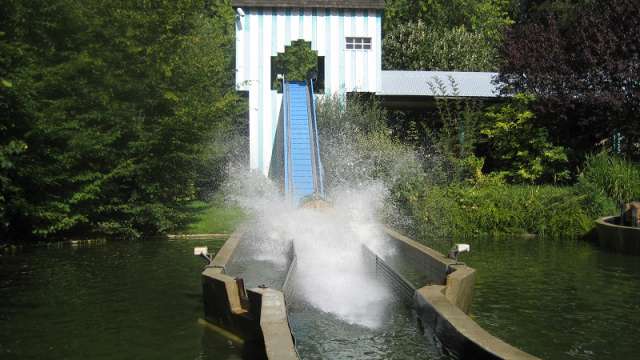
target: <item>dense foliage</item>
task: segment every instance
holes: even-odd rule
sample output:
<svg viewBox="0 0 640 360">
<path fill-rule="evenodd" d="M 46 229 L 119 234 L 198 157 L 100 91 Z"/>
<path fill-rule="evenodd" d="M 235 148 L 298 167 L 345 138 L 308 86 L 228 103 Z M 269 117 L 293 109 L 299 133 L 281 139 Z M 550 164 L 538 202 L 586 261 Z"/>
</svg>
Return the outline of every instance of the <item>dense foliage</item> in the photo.
<svg viewBox="0 0 640 360">
<path fill-rule="evenodd" d="M 593 156 L 585 163 L 577 185 L 532 185 L 534 175 L 539 180 L 548 176 L 563 174 L 541 172 L 555 167 L 546 163 L 563 151 L 545 140 L 545 134 L 531 125 L 531 114 L 527 107 L 531 98 L 520 95 L 513 102 L 490 108 L 488 120 L 479 120 L 478 128 L 482 129 L 485 124 L 493 124 L 489 130 L 496 143 L 495 153 L 509 155 L 506 159 L 487 159 L 498 162 L 504 167 L 487 173 L 482 159 L 465 153 L 458 133 L 441 129 L 435 135 L 436 145 L 426 151 L 417 151 L 393 135 L 385 122 L 387 113 L 376 104 L 360 98 L 345 103 L 336 98 L 325 98 L 318 104 L 318 118 L 321 131 L 322 157 L 325 167 L 329 190 L 343 186 L 357 187 L 382 181 L 387 191 L 387 206 L 383 214 L 385 220 L 433 246 L 447 245 L 451 238 L 458 240 L 464 237 L 491 234 L 532 234 L 537 236 L 573 238 L 588 235 L 593 228 L 595 218 L 616 213 L 618 200 L 640 197 L 640 167 L 619 157 L 603 153 Z M 452 129 L 463 120 L 464 104 L 445 103 L 440 104 L 444 119 Z M 529 155 L 521 156 L 515 151 L 519 148 L 528 149 Z"/>
<path fill-rule="evenodd" d="M 485 37 L 480 33 L 468 31 L 462 25 L 451 29 L 430 27 L 421 21 L 404 24 L 400 24 L 385 36 L 383 58 L 385 66 L 390 69 L 415 70 L 446 70 L 469 71 L 482 71 L 495 70 L 497 66 L 497 52 L 495 48 L 487 46 Z"/>
<path fill-rule="evenodd" d="M 422 70 L 492 71 L 498 67 L 497 46 L 501 44 L 503 29 L 512 22 L 509 12 L 511 2 L 507 0 L 425 0 L 419 1 L 393 0 L 386 3 L 384 28 L 385 36 L 383 41 L 384 67 L 389 69 Z"/>
<path fill-rule="evenodd" d="M 391 200 L 413 218 L 420 229 L 443 229 L 442 233 L 513 231 L 576 236 L 586 228 L 586 219 L 612 212 L 617 202 L 639 199 L 638 166 L 627 160 L 603 154 L 588 156 L 597 148 L 617 148 L 618 142 L 627 159 L 640 158 L 640 66 L 640 4 L 632 0 L 592 0 L 581 2 L 566 0 L 515 1 L 503 0 L 391 0 L 385 8 L 384 67 L 411 70 L 499 71 L 507 93 L 514 96 L 485 108 L 479 102 L 460 99 L 454 94 L 444 94 L 444 83 L 429 84 L 440 94 L 426 113 L 388 112 L 364 99 L 327 98 L 318 105 L 323 157 L 330 187 L 382 179 L 389 187 Z M 228 159 L 247 146 L 237 135 L 246 135 L 238 116 L 243 106 L 233 90 L 233 12 L 227 0 L 100 1 L 54 0 L 49 2 L 6 0 L 0 20 L 0 241 L 102 235 L 129 238 L 170 231 L 186 221 L 190 202 L 207 197 L 221 182 Z M 301 80 L 317 68 L 317 54 L 302 40 L 293 42 L 272 64 L 291 80 Z M 543 184 L 570 183 L 576 179 L 577 185 L 555 188 Z"/>
<path fill-rule="evenodd" d="M 583 169 L 579 177 L 578 185 L 583 189 L 583 192 L 610 199 L 617 204 L 640 200 L 640 166 L 631 163 L 618 156 L 612 156 L 604 152 L 588 156 Z"/>
<path fill-rule="evenodd" d="M 355 98 L 346 103 L 338 97 L 327 97 L 320 100 L 317 107 L 322 160 L 325 171 L 325 182 L 329 190 L 344 187 L 357 187 L 375 180 L 382 180 L 390 187 L 394 187 L 403 182 L 416 176 L 420 171 L 421 166 L 412 148 L 404 144 L 398 139 L 390 136 L 385 123 L 387 114 L 377 104 Z"/>
<path fill-rule="evenodd" d="M 317 52 L 313 51 L 311 47 L 311 43 L 303 40 L 291 41 L 291 45 L 285 47 L 284 53 L 280 53 L 275 59 L 274 66 L 277 74 L 283 74 L 287 80 L 298 81 L 306 80 L 312 71 L 317 71 Z"/>
<path fill-rule="evenodd" d="M 622 135 L 620 150 L 631 156 L 640 157 L 640 65 L 640 2 L 633 0 L 594 0 L 578 4 L 562 1 L 546 2 L 558 5 L 542 7 L 511 28 L 507 33 L 501 52 L 503 62 L 500 68 L 501 80 L 507 84 L 505 91 L 512 93 L 525 91 L 534 94 L 539 100 L 535 109 L 539 125 L 548 129 L 554 142 L 572 149 L 575 153 L 574 160 L 578 160 L 598 146 L 611 147 L 611 139 L 618 133 Z"/>
<path fill-rule="evenodd" d="M 434 109 L 417 114 L 390 114 L 362 97 L 345 101 L 329 97 L 319 103 L 318 115 L 323 155 L 329 189 L 345 185 L 360 185 L 382 180 L 388 190 L 389 220 L 424 240 L 455 238 L 492 233 L 527 234 L 555 237 L 577 237 L 585 235 L 591 230 L 596 217 L 615 213 L 618 200 L 639 197 L 638 165 L 606 153 L 592 156 L 583 164 L 580 177 L 575 171 L 580 159 L 594 149 L 594 142 L 588 142 L 589 147 L 579 147 L 579 130 L 591 138 L 603 124 L 585 127 L 597 114 L 591 110 L 609 101 L 604 97 L 585 104 L 588 98 L 576 92 L 570 93 L 576 103 L 584 106 L 577 112 L 575 106 L 562 114 L 546 112 L 541 104 L 552 104 L 549 94 L 561 93 L 562 87 L 547 93 L 544 87 L 517 86 L 520 79 L 528 79 L 527 67 L 515 68 L 507 80 L 511 97 L 485 107 L 479 102 L 457 98 L 457 85 L 450 78 L 451 86 L 437 81 L 429 84 L 434 92 L 441 95 L 434 102 Z M 546 57 L 539 69 L 555 61 L 543 43 L 545 32 L 518 30 L 527 24 L 548 19 L 543 14 L 553 13 L 557 22 L 565 28 L 580 21 L 573 11 L 579 7 L 568 0 L 531 2 L 389 1 L 385 13 L 384 63 L 386 67 L 419 70 L 493 70 L 502 62 L 497 55 L 510 56 L 503 50 L 512 47 L 532 48 L 538 45 L 536 56 Z M 519 44 L 508 43 L 502 46 L 502 31 L 512 23 L 511 17 L 520 21 L 508 33 L 508 41 L 514 41 L 514 34 L 520 34 Z M 624 130 L 618 121 L 615 129 L 627 136 L 627 145 L 635 143 L 628 135 L 635 120 L 627 117 Z M 582 124 L 565 133 L 559 131 L 562 120 Z M 577 65 L 574 74 L 563 74 L 566 81 L 582 76 Z M 510 61 L 526 61 L 526 53 L 514 59 L 504 59 L 507 67 Z M 608 81 L 593 71 L 592 81 Z M 556 81 L 555 75 L 549 75 L 545 80 Z M 592 6 L 590 16 L 598 17 Z M 559 43 L 568 39 L 552 38 Z M 397 209 L 402 216 L 392 216 Z M 502 47 L 502 55 L 495 50 Z M 445 93 L 449 87 L 454 93 Z M 408 218 L 411 224 L 401 221 Z M 579 183 L 570 185 L 577 178 Z"/>
<path fill-rule="evenodd" d="M 184 218 L 184 206 L 197 192 L 196 181 L 213 133 L 219 131 L 231 131 L 237 108 L 237 97 L 232 91 L 233 12 L 224 2 L 190 0 L 147 2 L 129 1 L 57 0 L 45 2 L 8 0 L 4 2 L 0 23 L 0 145 L 0 238 L 17 240 L 98 234 L 131 237 L 168 231 Z"/>
<path fill-rule="evenodd" d="M 489 150 L 485 153 L 487 168 L 514 183 L 538 183 L 542 182 L 553 183 L 569 180 L 568 160 L 566 151 L 563 147 L 554 145 L 550 142 L 548 132 L 545 128 L 535 125 L 535 115 L 530 109 L 530 104 L 535 98 L 524 94 L 516 94 L 512 100 L 503 104 L 491 106 L 486 110 L 484 123 L 480 130 L 480 134 L 484 136 L 479 141 Z"/>
<path fill-rule="evenodd" d="M 640 167 L 617 156 L 604 152 L 589 157 L 584 166 L 577 184 L 573 186 L 528 185 L 510 185 L 490 177 L 474 183 L 455 183 L 447 185 L 431 185 L 419 182 L 404 196 L 418 235 L 423 238 L 434 239 L 451 236 L 457 238 L 478 234 L 496 233 L 533 234 L 541 236 L 573 238 L 587 235 L 593 228 L 595 219 L 602 216 L 616 214 L 620 202 L 625 202 L 640 198 Z"/>
<path fill-rule="evenodd" d="M 594 214 L 590 212 L 585 196 L 578 193 L 571 187 L 537 186 L 533 185 L 509 185 L 498 183 L 489 184 L 465 185 L 418 187 L 415 191 L 416 196 L 409 197 L 407 206 L 415 224 L 414 229 L 419 238 L 433 240 L 452 238 L 458 239 L 470 236 L 485 234 L 530 234 L 553 237 L 573 237 L 585 235 L 592 227 Z"/>
<path fill-rule="evenodd" d="M 420 20 L 430 26 L 441 29 L 463 26 L 468 30 L 482 33 L 488 40 L 499 41 L 504 27 L 512 22 L 509 13 L 511 5 L 511 0 L 422 0 L 418 1 L 406 0 L 392 0 L 386 2 L 384 32 L 391 32 L 399 25 Z"/>
</svg>

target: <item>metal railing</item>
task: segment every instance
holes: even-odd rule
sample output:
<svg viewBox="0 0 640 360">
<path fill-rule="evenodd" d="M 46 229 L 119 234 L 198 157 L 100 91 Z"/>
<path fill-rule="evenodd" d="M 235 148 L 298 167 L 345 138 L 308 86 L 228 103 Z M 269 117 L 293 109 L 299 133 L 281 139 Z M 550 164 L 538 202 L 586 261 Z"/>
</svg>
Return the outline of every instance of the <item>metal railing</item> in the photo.
<svg viewBox="0 0 640 360">
<path fill-rule="evenodd" d="M 290 178 L 292 175 L 289 168 L 290 160 L 290 155 L 291 139 L 290 134 L 289 93 L 286 80 L 283 74 L 282 81 L 282 87 L 283 99 L 282 103 L 283 109 L 283 156 L 284 178 L 284 192 L 286 197 L 291 193 L 292 181 Z"/>
<path fill-rule="evenodd" d="M 320 142 L 317 122 L 317 118 L 315 98 L 313 88 L 313 80 L 311 77 L 309 80 L 310 108 L 313 131 L 314 131 L 314 149 L 317 167 L 317 171 L 318 179 L 317 189 L 322 197 L 324 197 L 324 186 L 323 182 L 324 178 L 323 169 L 320 153 Z"/>
<path fill-rule="evenodd" d="M 291 279 L 292 275 L 295 271 L 297 264 L 297 259 L 295 251 L 295 246 L 292 240 L 291 246 L 289 252 L 290 264 L 282 287 L 282 291 L 284 296 L 285 303 L 285 307 L 287 310 L 287 321 L 292 338 L 294 346 L 294 350 L 299 359 L 301 358 L 299 354 L 296 346 L 297 340 L 289 317 L 287 303 L 287 298 L 291 298 L 293 289 L 291 285 Z"/>
</svg>

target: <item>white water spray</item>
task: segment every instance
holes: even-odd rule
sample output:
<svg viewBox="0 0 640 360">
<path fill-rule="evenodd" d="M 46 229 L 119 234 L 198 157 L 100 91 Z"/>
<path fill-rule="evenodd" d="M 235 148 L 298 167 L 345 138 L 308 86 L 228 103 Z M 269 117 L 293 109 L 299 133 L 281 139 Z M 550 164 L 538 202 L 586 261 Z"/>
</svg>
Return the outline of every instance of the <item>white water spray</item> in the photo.
<svg viewBox="0 0 640 360">
<path fill-rule="evenodd" d="M 260 175 L 247 176 L 247 172 L 241 172 L 239 176 L 233 176 L 232 186 L 226 190 L 234 200 L 250 212 L 255 218 L 254 226 L 262 236 L 256 241 L 252 255 L 256 260 L 269 261 L 281 265 L 286 263 L 291 240 L 294 244 L 297 258 L 295 293 L 309 304 L 325 312 L 330 313 L 347 322 L 373 328 L 380 326 L 384 320 L 380 315 L 393 299 L 389 289 L 375 277 L 375 268 L 365 258 L 362 249 L 363 245 L 383 256 L 388 250 L 384 234 L 377 220 L 377 214 L 383 205 L 386 194 L 385 187 L 381 183 L 371 182 L 356 189 L 343 188 L 333 192 L 332 208 L 318 209 L 299 208 L 285 202 L 271 182 Z"/>
</svg>

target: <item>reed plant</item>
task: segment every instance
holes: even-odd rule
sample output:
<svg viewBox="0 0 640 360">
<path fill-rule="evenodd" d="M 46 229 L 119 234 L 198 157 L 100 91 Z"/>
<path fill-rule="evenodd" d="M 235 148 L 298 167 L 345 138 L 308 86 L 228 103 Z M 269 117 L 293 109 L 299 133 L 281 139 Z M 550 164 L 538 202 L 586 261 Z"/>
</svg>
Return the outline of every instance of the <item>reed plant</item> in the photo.
<svg viewBox="0 0 640 360">
<path fill-rule="evenodd" d="M 495 234 L 533 235 L 556 238 L 563 237 L 575 238 L 587 234 L 592 227 L 591 207 L 585 205 L 588 197 L 579 193 L 572 187 L 497 184 L 472 186 L 465 184 L 430 187 L 422 190 L 422 195 L 415 200 L 409 200 L 409 208 L 413 218 L 417 236 L 430 241 L 440 238 L 453 238 L 458 239 L 476 235 Z"/>
<path fill-rule="evenodd" d="M 622 157 L 605 152 L 601 152 L 587 157 L 584 167 L 579 177 L 578 185 L 584 193 L 597 193 L 606 197 L 617 203 L 624 203 L 634 201 L 640 201 L 640 166 L 622 158 Z"/>
</svg>

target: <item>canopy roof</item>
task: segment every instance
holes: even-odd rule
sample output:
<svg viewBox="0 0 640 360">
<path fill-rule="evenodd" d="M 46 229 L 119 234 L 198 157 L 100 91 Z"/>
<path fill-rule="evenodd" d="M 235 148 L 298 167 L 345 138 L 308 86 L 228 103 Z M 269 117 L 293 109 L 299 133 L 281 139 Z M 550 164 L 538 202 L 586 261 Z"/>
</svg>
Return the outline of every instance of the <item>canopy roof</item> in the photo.
<svg viewBox="0 0 640 360">
<path fill-rule="evenodd" d="M 483 97 L 490 98 L 499 96 L 500 86 L 494 82 L 497 73 L 483 72 L 426 71 L 381 71 L 381 88 L 376 94 L 382 96 L 420 96 L 443 97 Z"/>
<path fill-rule="evenodd" d="M 231 3 L 233 7 L 246 7 L 250 8 L 255 7 L 278 8 L 335 8 L 358 9 L 384 9 L 384 0 L 353 0 L 349 1 L 329 0 L 246 0 L 232 0 Z"/>
</svg>

